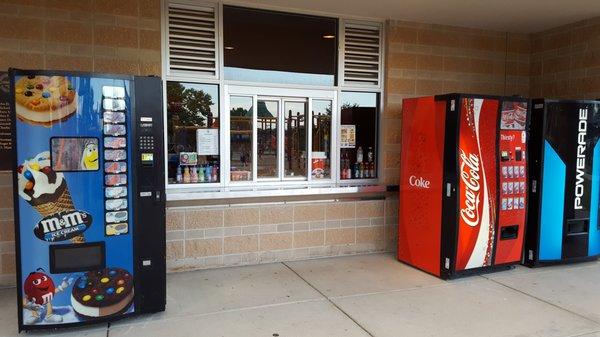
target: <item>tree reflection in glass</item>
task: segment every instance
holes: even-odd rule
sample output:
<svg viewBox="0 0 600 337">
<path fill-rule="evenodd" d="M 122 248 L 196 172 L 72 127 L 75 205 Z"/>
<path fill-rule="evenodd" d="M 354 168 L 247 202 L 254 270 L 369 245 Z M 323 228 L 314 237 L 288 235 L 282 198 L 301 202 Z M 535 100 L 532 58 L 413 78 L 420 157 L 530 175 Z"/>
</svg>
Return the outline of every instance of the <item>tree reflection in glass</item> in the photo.
<svg viewBox="0 0 600 337">
<path fill-rule="evenodd" d="M 278 101 L 273 101 L 259 100 L 257 104 L 257 136 L 258 140 L 257 145 L 257 174 L 258 178 L 278 178 L 278 129 Z"/>
<path fill-rule="evenodd" d="M 253 130 L 253 97 L 231 96 L 230 99 L 230 157 L 231 162 L 230 175 L 230 181 L 249 181 L 253 179 L 252 174 L 253 158 L 252 160 Z"/>
<path fill-rule="evenodd" d="M 306 177 L 307 165 L 306 161 L 307 157 L 306 152 L 307 148 L 306 107 L 306 102 L 291 102 L 289 101 L 285 103 L 284 115 L 285 114 L 284 126 L 285 134 L 285 141 L 284 146 L 285 150 L 284 163 L 286 177 Z"/>
</svg>

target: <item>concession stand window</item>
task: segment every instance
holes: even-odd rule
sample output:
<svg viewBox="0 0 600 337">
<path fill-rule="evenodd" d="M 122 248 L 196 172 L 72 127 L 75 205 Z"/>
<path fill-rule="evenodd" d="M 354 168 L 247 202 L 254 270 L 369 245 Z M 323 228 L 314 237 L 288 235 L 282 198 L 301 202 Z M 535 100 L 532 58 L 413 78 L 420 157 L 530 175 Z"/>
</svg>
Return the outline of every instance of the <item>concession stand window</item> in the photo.
<svg viewBox="0 0 600 337">
<path fill-rule="evenodd" d="M 197 4 L 204 15 L 197 22 L 204 35 L 192 35 L 185 41 L 186 30 L 167 31 L 167 44 L 162 47 L 168 61 L 170 56 L 184 60 L 194 57 L 185 49 L 201 37 L 203 52 L 202 64 L 210 64 L 201 72 L 194 66 L 188 71 L 178 63 L 165 63 L 165 86 L 167 131 L 165 136 L 167 156 L 167 200 L 181 200 L 215 198 L 355 193 L 365 186 L 378 186 L 381 101 L 382 81 L 373 82 L 371 78 L 381 79 L 381 74 L 372 75 L 373 70 L 381 69 L 381 45 L 377 36 L 363 41 L 358 35 L 383 29 L 381 23 L 350 20 L 334 16 L 319 16 L 216 4 Z M 208 47 L 214 45 L 214 64 L 210 63 Z M 344 60 L 352 65 L 352 71 L 345 70 Z M 344 41 L 345 32 L 352 34 L 352 40 Z M 187 2 L 181 8 L 191 8 L 195 6 Z M 362 66 L 367 80 L 361 81 Z M 208 15 L 213 15 L 214 25 L 210 24 Z M 170 71 L 174 64 L 180 68 Z M 172 19 L 167 12 L 166 22 Z M 214 34 L 206 33 L 214 27 Z"/>
</svg>

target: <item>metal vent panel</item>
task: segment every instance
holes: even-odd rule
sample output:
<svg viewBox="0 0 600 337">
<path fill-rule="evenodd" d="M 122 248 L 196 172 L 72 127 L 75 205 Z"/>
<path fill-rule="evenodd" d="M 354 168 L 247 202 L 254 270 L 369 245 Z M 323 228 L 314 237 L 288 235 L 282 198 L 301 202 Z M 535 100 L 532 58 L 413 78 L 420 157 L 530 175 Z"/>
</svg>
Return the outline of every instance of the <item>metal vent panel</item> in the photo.
<svg viewBox="0 0 600 337">
<path fill-rule="evenodd" d="M 376 24 L 371 25 L 367 24 L 344 23 L 343 73 L 344 85 L 376 86 L 380 87 L 381 77 L 382 25 Z"/>
<path fill-rule="evenodd" d="M 168 54 L 168 66 L 169 74 L 179 74 L 196 76 L 217 77 L 218 64 L 217 60 L 218 50 L 217 24 L 215 8 L 174 3 L 169 3 L 168 8 L 167 24 Z"/>
</svg>

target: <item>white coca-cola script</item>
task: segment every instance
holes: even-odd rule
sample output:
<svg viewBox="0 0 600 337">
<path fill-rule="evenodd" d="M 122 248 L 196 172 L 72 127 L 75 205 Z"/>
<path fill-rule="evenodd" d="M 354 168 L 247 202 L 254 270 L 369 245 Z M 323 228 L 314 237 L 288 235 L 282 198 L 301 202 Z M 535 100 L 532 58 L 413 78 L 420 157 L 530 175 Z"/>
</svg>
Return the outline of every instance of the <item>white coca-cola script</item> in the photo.
<svg viewBox="0 0 600 337">
<path fill-rule="evenodd" d="M 478 226 L 480 217 L 479 213 L 480 195 L 481 183 L 480 185 L 479 162 L 479 157 L 475 154 L 470 154 L 468 155 L 460 148 L 460 171 L 461 179 L 465 186 L 465 193 L 460 213 L 462 218 L 466 224 L 472 227 Z"/>
</svg>

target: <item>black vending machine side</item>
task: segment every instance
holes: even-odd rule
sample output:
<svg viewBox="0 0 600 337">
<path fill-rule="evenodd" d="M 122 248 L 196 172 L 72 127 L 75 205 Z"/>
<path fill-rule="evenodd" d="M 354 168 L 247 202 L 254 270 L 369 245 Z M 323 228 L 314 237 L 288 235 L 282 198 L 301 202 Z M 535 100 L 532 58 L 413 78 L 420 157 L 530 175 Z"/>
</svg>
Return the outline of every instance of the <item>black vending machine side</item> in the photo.
<svg viewBox="0 0 600 337">
<path fill-rule="evenodd" d="M 135 111 L 132 119 L 134 140 L 133 157 L 134 196 L 133 197 L 135 213 L 134 246 L 136 285 L 135 308 L 138 313 L 144 313 L 164 311 L 166 302 L 166 241 L 165 232 L 166 210 L 164 152 L 163 92 L 161 79 L 157 77 L 135 77 Z"/>
</svg>

